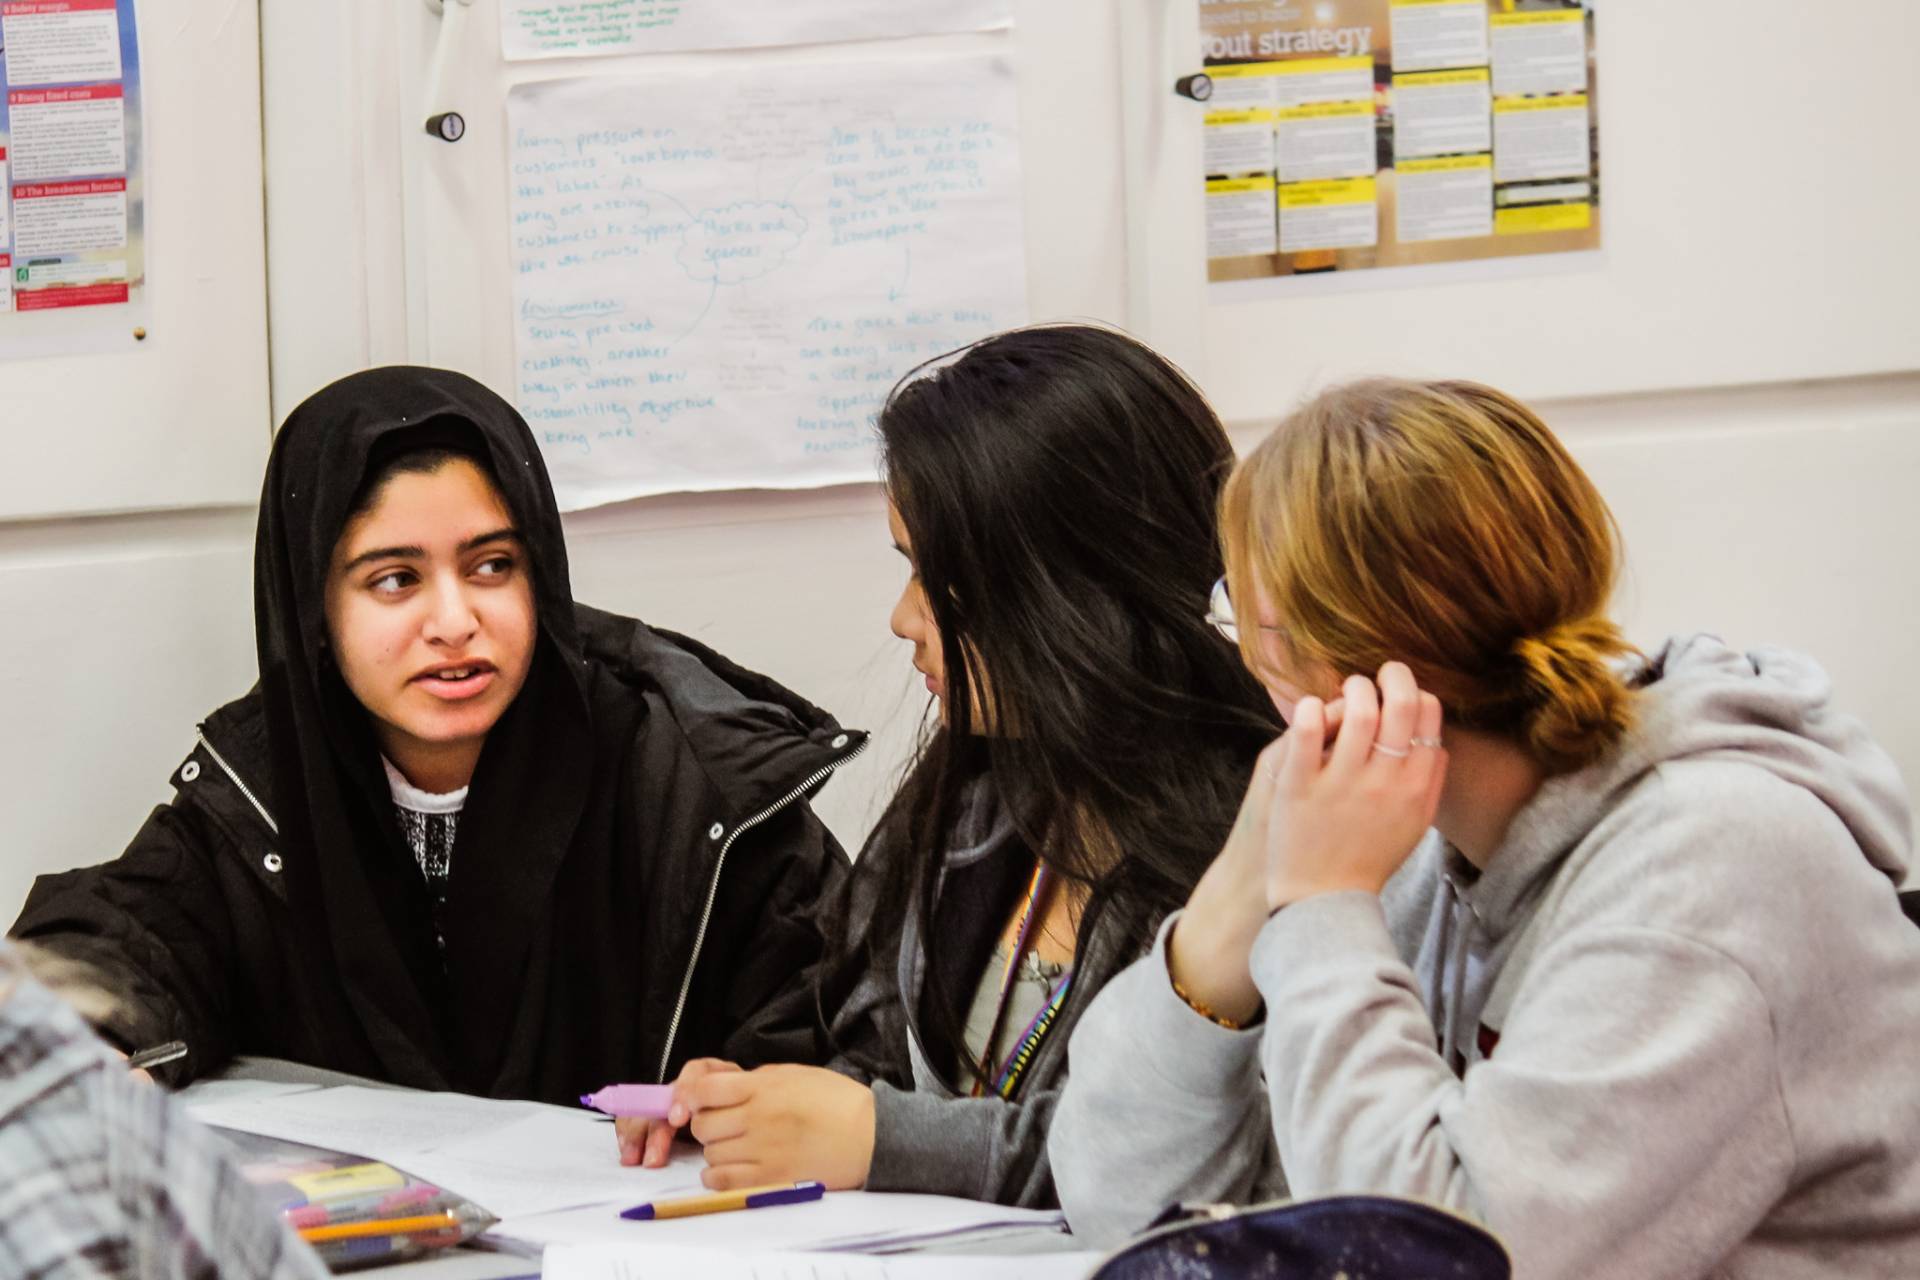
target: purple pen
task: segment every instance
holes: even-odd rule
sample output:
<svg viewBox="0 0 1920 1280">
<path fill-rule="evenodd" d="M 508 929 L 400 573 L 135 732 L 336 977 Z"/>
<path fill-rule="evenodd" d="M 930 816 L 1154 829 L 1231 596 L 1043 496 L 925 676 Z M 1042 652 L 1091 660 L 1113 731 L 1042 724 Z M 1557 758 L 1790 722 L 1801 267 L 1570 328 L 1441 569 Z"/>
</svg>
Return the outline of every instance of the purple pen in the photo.
<svg viewBox="0 0 1920 1280">
<path fill-rule="evenodd" d="M 673 1086 L 667 1085 L 614 1084 L 581 1098 L 582 1105 L 593 1108 L 613 1117 L 638 1117 L 652 1119 L 666 1119 L 673 1100 Z"/>
<path fill-rule="evenodd" d="M 670 1219 L 737 1210 L 799 1204 L 820 1200 L 825 1194 L 824 1185 L 816 1180 L 785 1185 L 764 1186 L 733 1191 L 698 1194 L 641 1204 L 621 1212 L 621 1219 L 639 1221 Z"/>
</svg>

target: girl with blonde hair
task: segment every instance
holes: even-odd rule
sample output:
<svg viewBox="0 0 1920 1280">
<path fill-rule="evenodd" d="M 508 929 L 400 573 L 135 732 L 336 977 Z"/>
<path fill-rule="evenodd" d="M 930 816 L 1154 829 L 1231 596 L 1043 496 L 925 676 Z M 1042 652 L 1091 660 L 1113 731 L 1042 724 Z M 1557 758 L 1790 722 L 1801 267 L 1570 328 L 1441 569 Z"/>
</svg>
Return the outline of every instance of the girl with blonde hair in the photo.
<svg viewBox="0 0 1920 1280">
<path fill-rule="evenodd" d="M 1083 1015 L 1049 1145 L 1060 1196 L 1075 1231 L 1101 1239 L 1141 1227 L 1170 1202 L 1370 1193 L 1427 1199 L 1484 1221 L 1507 1240 L 1521 1277 L 1920 1275 L 1920 939 L 1896 899 L 1909 862 L 1910 812 L 1897 770 L 1859 723 L 1832 708 L 1828 678 L 1808 659 L 1685 636 L 1642 656 L 1604 615 L 1619 561 L 1617 530 L 1595 487 L 1535 414 L 1478 384 L 1373 380 L 1329 391 L 1290 417 L 1231 477 L 1220 504 L 1226 570 L 1214 611 L 1292 728 L 1261 757 L 1233 834 L 1150 955 L 1116 978 Z"/>
</svg>

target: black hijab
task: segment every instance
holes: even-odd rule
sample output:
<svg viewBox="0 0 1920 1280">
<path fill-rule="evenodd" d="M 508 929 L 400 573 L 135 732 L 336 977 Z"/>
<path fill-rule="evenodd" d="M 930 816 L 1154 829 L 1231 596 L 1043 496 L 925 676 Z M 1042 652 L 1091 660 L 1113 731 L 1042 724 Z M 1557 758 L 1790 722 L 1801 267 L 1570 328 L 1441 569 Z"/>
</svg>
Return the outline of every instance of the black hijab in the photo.
<svg viewBox="0 0 1920 1280">
<path fill-rule="evenodd" d="M 317 393 L 291 414 L 275 442 L 262 496 L 255 557 L 256 640 L 281 851 L 295 931 L 296 971 L 316 1002 L 348 1017 L 317 1015 L 333 1033 L 357 1023 L 366 1043 L 341 1050 L 389 1080 L 422 1087 L 510 1093 L 528 1072 L 526 1027 L 514 1027 L 535 942 L 549 925 L 537 916 L 560 865 L 577 839 L 606 839 L 598 824 L 582 824 L 593 757 L 593 725 L 557 504 L 535 441 L 518 412 L 478 382 L 453 372 L 394 366 L 350 376 Z M 487 737 L 458 828 L 447 907 L 445 969 L 435 947 L 427 893 L 398 827 L 369 717 L 347 688 L 329 651 L 323 598 L 332 553 L 367 478 L 396 454 L 431 445 L 452 448 L 485 463 L 512 517 L 531 567 L 539 627 L 528 681 Z"/>
</svg>

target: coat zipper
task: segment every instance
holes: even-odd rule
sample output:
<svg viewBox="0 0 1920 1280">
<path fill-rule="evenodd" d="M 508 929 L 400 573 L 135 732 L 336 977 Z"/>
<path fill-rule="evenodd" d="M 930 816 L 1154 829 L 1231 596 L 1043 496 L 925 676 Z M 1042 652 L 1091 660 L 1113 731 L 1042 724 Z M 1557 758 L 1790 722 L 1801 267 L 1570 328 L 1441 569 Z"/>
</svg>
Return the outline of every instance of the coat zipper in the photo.
<svg viewBox="0 0 1920 1280">
<path fill-rule="evenodd" d="M 278 831 L 277 823 L 251 790 L 241 779 L 237 773 L 207 739 L 204 732 L 196 731 L 196 739 L 249 802 L 266 824 L 273 835 L 277 837 Z"/>
<path fill-rule="evenodd" d="M 839 759 L 822 767 L 777 801 L 737 826 L 722 845 L 710 883 L 693 947 L 669 1025 L 658 1075 L 663 1083 L 705 939 L 715 904 L 727 854 L 739 836 L 773 817 L 827 779 L 840 767 L 860 756 L 872 741 L 868 738 Z M 279 833 L 277 823 L 251 790 L 201 732 L 196 732 L 196 739 L 254 808 L 275 836 Z"/>
<path fill-rule="evenodd" d="M 844 756 L 822 767 L 774 803 L 736 826 L 721 847 L 710 883 L 690 956 L 666 1035 L 657 1078 L 660 1083 L 667 1083 L 666 1074 L 713 912 L 727 855 L 733 844 L 741 835 L 776 815 L 826 780 L 840 767 L 860 756 L 870 744 L 871 738 L 863 740 Z"/>
</svg>

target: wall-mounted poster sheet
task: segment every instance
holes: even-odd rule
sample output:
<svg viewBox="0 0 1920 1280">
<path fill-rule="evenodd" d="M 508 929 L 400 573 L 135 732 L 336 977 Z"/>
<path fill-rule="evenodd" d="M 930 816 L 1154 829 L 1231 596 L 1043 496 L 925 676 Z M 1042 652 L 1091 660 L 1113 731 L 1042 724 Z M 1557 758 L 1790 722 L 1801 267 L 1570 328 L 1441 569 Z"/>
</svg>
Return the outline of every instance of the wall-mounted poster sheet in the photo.
<svg viewBox="0 0 1920 1280">
<path fill-rule="evenodd" d="M 1013 68 L 997 55 L 738 67 L 699 74 L 561 80 L 517 86 L 508 98 L 518 404 L 541 442 L 563 505 L 575 509 L 663 491 L 806 487 L 875 479 L 873 415 L 896 380 L 921 362 L 1026 319 L 1026 275 Z"/>
<path fill-rule="evenodd" d="M 1013 0 L 501 0 L 503 50 L 509 59 L 646 53 L 838 42 L 993 29 L 1011 25 Z"/>
<path fill-rule="evenodd" d="M 1594 0 L 1202 0 L 1203 54 L 1215 88 L 1203 117 L 1210 292 L 1223 301 L 1301 289 L 1309 277 L 1357 283 L 1414 283 L 1414 266 L 1428 279 L 1487 273 L 1453 265 L 1598 251 L 1600 190 L 1594 42 Z"/>
<path fill-rule="evenodd" d="M 31 357 L 129 346 L 144 329 L 145 240 L 141 83 L 134 0 L 0 0 L 0 358 Z"/>
</svg>

